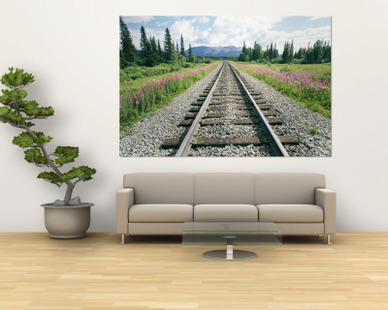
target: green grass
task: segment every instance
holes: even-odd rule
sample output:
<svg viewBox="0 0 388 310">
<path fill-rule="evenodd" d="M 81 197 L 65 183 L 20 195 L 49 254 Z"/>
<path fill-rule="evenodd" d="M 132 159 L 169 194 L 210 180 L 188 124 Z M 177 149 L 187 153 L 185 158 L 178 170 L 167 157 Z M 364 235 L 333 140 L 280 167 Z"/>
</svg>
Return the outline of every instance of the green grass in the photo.
<svg viewBox="0 0 388 310">
<path fill-rule="evenodd" d="M 317 129 L 306 126 L 306 129 L 313 135 L 317 134 L 318 133 Z"/>
<path fill-rule="evenodd" d="M 327 118 L 331 119 L 331 64 L 268 64 L 246 63 L 235 63 L 240 69 L 255 77 L 308 108 L 321 114 Z"/>
<path fill-rule="evenodd" d="M 195 69 L 210 65 L 205 63 L 198 63 L 194 64 L 188 63 L 183 67 L 179 65 L 175 65 L 161 64 L 154 67 L 137 66 L 129 67 L 120 70 L 120 96 L 124 96 L 130 93 L 139 91 L 144 84 L 148 83 L 152 83 L 152 81 L 159 81 L 165 76 L 173 73 L 174 74 L 183 75 Z"/>
</svg>

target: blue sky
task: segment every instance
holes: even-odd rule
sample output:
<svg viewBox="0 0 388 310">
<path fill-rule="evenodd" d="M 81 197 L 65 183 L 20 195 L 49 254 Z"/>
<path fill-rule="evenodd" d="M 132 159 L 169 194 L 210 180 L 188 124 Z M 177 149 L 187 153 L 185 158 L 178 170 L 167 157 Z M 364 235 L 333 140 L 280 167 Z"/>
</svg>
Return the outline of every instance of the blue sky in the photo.
<svg viewBox="0 0 388 310">
<path fill-rule="evenodd" d="M 140 27 L 144 26 L 147 36 L 155 36 L 160 42 L 163 47 L 165 29 L 169 28 L 172 38 L 176 42 L 180 42 L 180 35 L 183 34 L 184 41 L 186 50 L 190 43 L 192 47 L 204 45 L 209 46 L 231 46 L 241 47 L 245 41 L 247 47 L 252 47 L 255 41 L 262 45 L 264 49 L 272 42 L 277 44 L 277 48 L 281 54 L 285 41 L 294 41 L 294 51 L 301 47 L 307 47 L 308 43 L 313 44 L 319 39 L 331 42 L 331 17 L 325 16 L 123 16 L 123 19 L 131 33 L 135 46 L 139 49 L 140 31 Z"/>
</svg>

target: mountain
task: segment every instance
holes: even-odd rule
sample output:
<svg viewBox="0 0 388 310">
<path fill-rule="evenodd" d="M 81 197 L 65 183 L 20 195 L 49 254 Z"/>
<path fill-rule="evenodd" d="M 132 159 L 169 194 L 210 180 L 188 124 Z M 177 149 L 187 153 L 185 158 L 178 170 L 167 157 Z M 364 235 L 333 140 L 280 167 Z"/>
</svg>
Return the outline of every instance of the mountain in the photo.
<svg viewBox="0 0 388 310">
<path fill-rule="evenodd" d="M 243 48 L 233 46 L 219 47 L 199 46 L 197 47 L 192 47 L 192 52 L 197 56 L 206 56 L 223 57 L 227 57 L 230 55 L 237 57 L 239 56 Z M 186 50 L 185 53 L 188 57 L 188 50 Z"/>
</svg>

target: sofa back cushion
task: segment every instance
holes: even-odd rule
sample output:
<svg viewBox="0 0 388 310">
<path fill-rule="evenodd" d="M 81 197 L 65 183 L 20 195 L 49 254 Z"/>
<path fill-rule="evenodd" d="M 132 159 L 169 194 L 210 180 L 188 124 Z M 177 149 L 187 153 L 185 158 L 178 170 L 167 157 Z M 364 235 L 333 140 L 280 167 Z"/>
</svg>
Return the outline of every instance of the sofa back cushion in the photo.
<svg viewBox="0 0 388 310">
<path fill-rule="evenodd" d="M 315 188 L 326 188 L 325 176 L 323 174 L 305 173 L 257 173 L 255 176 L 255 204 L 315 204 Z"/>
<path fill-rule="evenodd" d="M 193 174 L 189 173 L 130 173 L 124 175 L 124 187 L 131 187 L 135 189 L 134 193 L 135 197 L 135 204 L 151 204 L 155 203 L 160 204 L 168 204 L 166 203 L 175 204 L 189 204 L 193 205 L 194 201 L 194 197 L 193 193 L 194 187 L 194 179 Z"/>
<path fill-rule="evenodd" d="M 254 175 L 249 173 L 199 173 L 194 176 L 194 203 L 197 204 L 254 204 Z"/>
</svg>

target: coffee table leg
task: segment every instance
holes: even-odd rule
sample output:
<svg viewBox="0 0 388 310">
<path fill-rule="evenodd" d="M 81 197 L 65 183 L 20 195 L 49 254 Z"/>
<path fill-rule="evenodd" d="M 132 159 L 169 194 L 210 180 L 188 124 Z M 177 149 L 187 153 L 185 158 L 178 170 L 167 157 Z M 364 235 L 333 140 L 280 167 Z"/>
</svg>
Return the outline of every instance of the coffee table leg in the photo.
<svg viewBox="0 0 388 310">
<path fill-rule="evenodd" d="M 226 257 L 227 260 L 233 260 L 233 244 L 227 244 Z"/>
<path fill-rule="evenodd" d="M 256 255 L 254 252 L 239 250 L 235 250 L 234 252 L 234 241 L 236 238 L 236 236 L 223 236 L 224 239 L 226 239 L 226 250 L 218 250 L 208 251 L 202 254 L 206 257 L 211 259 L 232 260 L 241 260 L 248 259 L 256 257 Z"/>
</svg>

